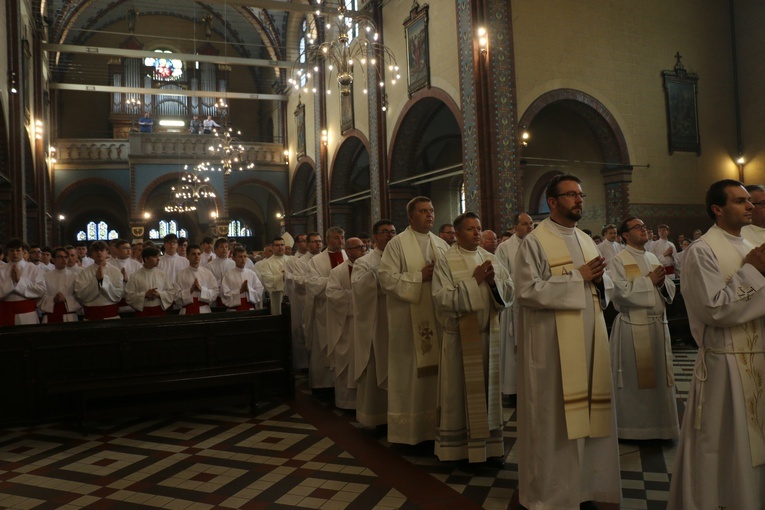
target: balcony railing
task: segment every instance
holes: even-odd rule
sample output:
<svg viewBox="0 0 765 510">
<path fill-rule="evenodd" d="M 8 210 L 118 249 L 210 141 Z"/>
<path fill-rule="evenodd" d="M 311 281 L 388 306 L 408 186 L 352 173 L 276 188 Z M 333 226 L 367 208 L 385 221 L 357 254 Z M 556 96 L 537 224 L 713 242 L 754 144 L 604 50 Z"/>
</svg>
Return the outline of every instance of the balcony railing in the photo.
<svg viewBox="0 0 765 510">
<path fill-rule="evenodd" d="M 126 164 L 133 159 L 139 159 L 144 162 L 166 163 L 168 159 L 190 161 L 203 161 L 211 158 L 208 149 L 216 140 L 214 136 L 171 133 L 143 134 L 130 132 L 128 140 L 100 139 L 59 139 L 56 143 L 56 157 L 58 165 L 75 165 L 112 164 L 119 163 Z M 245 163 L 255 163 L 255 169 L 282 169 L 285 165 L 284 148 L 282 144 L 261 142 L 241 142 L 245 149 L 242 159 Z"/>
</svg>

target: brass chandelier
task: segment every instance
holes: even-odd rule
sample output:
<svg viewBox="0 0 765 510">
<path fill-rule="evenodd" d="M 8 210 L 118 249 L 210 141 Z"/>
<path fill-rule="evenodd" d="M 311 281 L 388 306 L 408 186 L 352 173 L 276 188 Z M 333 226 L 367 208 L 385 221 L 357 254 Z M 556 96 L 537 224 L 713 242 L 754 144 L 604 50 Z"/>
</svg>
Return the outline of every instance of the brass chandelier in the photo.
<svg viewBox="0 0 765 510">
<path fill-rule="evenodd" d="M 288 80 L 292 85 L 306 93 L 317 91 L 315 81 L 322 67 L 326 67 L 326 75 L 328 79 L 335 73 L 340 92 L 344 96 L 349 96 L 354 79 L 354 65 L 366 71 L 366 66 L 370 65 L 375 69 L 378 83 L 381 88 L 385 86 L 383 70 L 385 66 L 391 75 L 390 83 L 395 84 L 400 78 L 399 69 L 393 52 L 386 46 L 379 42 L 380 38 L 374 20 L 368 15 L 362 12 L 349 12 L 341 0 L 336 13 L 331 15 L 318 10 L 314 14 L 317 25 L 326 16 L 324 35 L 328 39 L 318 45 L 314 38 L 309 39 L 304 51 L 299 55 L 292 68 L 292 77 Z M 314 78 L 314 86 L 308 87 L 308 80 Z M 331 94 L 331 88 L 326 86 L 326 93 Z M 366 87 L 362 90 L 366 95 L 368 91 Z M 367 76 L 365 71 L 361 76 Z"/>
</svg>

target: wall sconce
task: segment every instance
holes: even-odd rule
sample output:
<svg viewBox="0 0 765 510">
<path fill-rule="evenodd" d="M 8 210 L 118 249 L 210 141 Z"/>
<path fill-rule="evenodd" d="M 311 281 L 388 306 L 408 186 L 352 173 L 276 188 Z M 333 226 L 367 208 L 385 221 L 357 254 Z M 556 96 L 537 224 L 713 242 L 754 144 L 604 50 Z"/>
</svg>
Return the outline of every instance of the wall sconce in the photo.
<svg viewBox="0 0 765 510">
<path fill-rule="evenodd" d="M 387 112 L 388 104 L 387 94 L 386 92 L 383 96 L 382 102 L 381 109 L 383 112 Z"/>
<path fill-rule="evenodd" d="M 739 154 L 738 158 L 736 159 L 736 163 L 738 167 L 739 173 L 739 181 L 743 183 L 745 183 L 744 176 L 744 169 L 746 162 L 746 161 L 743 155 Z"/>
<path fill-rule="evenodd" d="M 34 132 L 35 134 L 35 138 L 38 140 L 42 140 L 44 133 L 42 121 L 36 119 L 35 124 Z"/>
<path fill-rule="evenodd" d="M 322 130 L 321 135 L 321 141 L 324 146 L 327 146 L 328 144 L 328 134 L 327 130 Z"/>
<path fill-rule="evenodd" d="M 285 164 L 289 165 L 289 159 L 290 151 L 287 149 L 285 149 L 284 152 Z"/>
<path fill-rule="evenodd" d="M 488 33 L 484 27 L 479 27 L 477 31 L 478 37 L 479 52 L 484 56 L 488 53 Z"/>
<path fill-rule="evenodd" d="M 143 218 L 146 219 L 150 219 L 151 217 L 151 213 L 149 212 L 144 212 L 143 214 Z"/>
<path fill-rule="evenodd" d="M 9 84 L 10 92 L 15 95 L 18 91 L 16 87 L 16 74 L 15 72 L 11 72 L 10 74 L 9 72 Z"/>
<path fill-rule="evenodd" d="M 65 221 L 66 218 L 65 217 L 63 214 L 59 214 L 58 216 L 58 220 L 61 222 Z"/>
<path fill-rule="evenodd" d="M 210 216 L 212 219 L 216 219 L 218 217 L 218 213 L 216 211 L 212 211 L 210 212 Z"/>
<path fill-rule="evenodd" d="M 281 219 L 283 218 L 283 214 L 281 212 L 277 212 L 275 216 L 277 219 Z"/>
<path fill-rule="evenodd" d="M 524 125 L 523 127 L 522 125 L 521 138 L 521 143 L 525 148 L 528 144 L 529 139 L 530 141 L 530 134 Z"/>
</svg>

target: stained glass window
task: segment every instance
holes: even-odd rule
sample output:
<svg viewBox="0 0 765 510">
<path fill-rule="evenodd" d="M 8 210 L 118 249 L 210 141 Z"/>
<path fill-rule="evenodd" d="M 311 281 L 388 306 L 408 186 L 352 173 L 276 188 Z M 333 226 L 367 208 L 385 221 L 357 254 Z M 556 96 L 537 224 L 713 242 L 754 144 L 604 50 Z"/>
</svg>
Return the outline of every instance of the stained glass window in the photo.
<svg viewBox="0 0 765 510">
<path fill-rule="evenodd" d="M 244 223 L 238 220 L 232 220 L 229 225 L 229 231 L 228 235 L 232 237 L 252 237 L 252 233 L 250 229 L 244 225 Z"/>
<path fill-rule="evenodd" d="M 155 50 L 155 52 L 161 54 L 156 57 L 147 57 L 144 61 L 144 65 L 153 68 L 153 79 L 160 81 L 179 81 L 183 75 L 183 62 L 177 59 L 173 59 L 168 56 L 173 52 L 166 50 Z"/>
<path fill-rule="evenodd" d="M 159 231 L 156 229 L 151 229 L 149 232 L 149 238 L 152 239 L 158 239 L 160 238 Z"/>
<path fill-rule="evenodd" d="M 350 40 L 358 36 L 358 24 L 353 22 L 352 18 L 348 17 L 345 21 L 347 27 L 347 34 Z M 345 6 L 348 11 L 356 12 L 357 8 L 357 0 L 345 0 Z"/>
<path fill-rule="evenodd" d="M 119 234 L 115 229 L 109 230 L 108 224 L 104 221 L 87 223 L 85 230 L 79 231 L 76 235 L 76 241 L 92 241 L 101 240 L 105 241 L 118 238 Z"/>
<path fill-rule="evenodd" d="M 178 237 L 188 238 L 188 232 L 185 230 L 187 229 L 179 229 L 178 232 Z"/>
<path fill-rule="evenodd" d="M 174 220 L 160 220 L 158 223 L 158 229 L 151 229 L 149 235 L 151 239 L 162 239 L 168 234 L 175 234 L 180 237 L 184 237 L 188 238 L 188 231 L 182 228 L 178 229 L 178 223 Z"/>
</svg>

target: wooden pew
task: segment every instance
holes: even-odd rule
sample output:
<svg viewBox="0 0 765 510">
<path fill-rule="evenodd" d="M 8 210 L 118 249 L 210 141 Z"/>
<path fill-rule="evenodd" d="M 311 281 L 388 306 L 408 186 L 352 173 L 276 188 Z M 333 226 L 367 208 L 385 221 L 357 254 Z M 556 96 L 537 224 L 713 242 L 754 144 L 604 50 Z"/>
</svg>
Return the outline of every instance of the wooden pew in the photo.
<svg viewBox="0 0 765 510">
<path fill-rule="evenodd" d="M 264 315 L 261 311 L 51 325 L 19 326 L 0 329 L 0 424 L 4 425 L 76 417 L 82 422 L 119 416 L 142 416 L 171 411 L 208 408 L 215 406 L 249 404 L 254 407 L 259 398 L 294 394 L 289 312 L 279 316 Z"/>
</svg>

